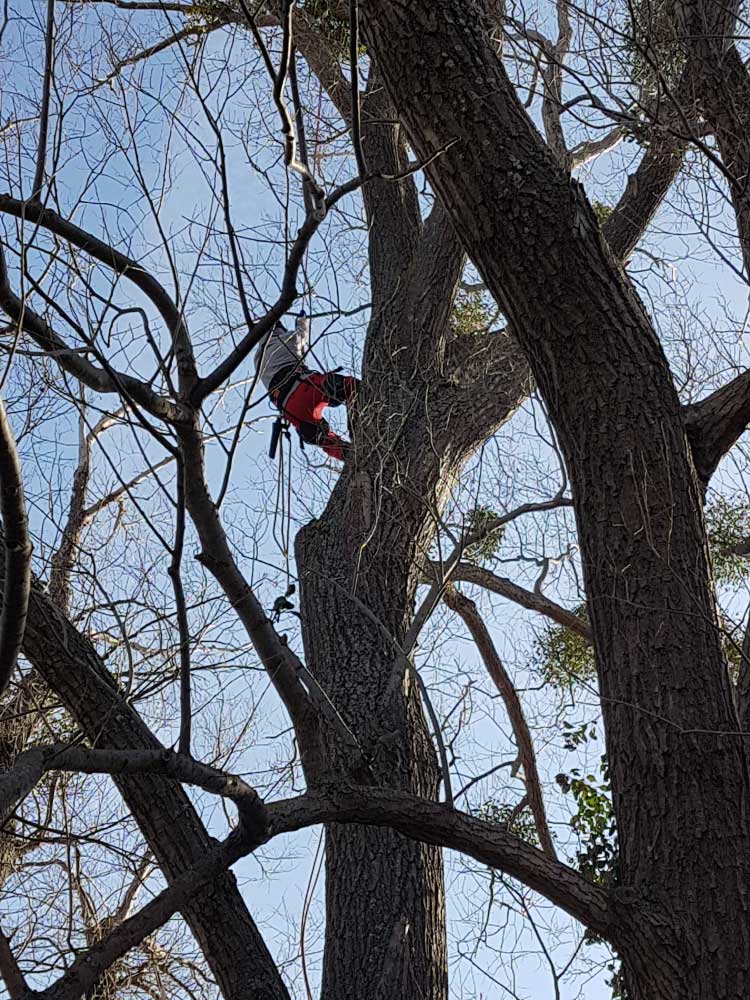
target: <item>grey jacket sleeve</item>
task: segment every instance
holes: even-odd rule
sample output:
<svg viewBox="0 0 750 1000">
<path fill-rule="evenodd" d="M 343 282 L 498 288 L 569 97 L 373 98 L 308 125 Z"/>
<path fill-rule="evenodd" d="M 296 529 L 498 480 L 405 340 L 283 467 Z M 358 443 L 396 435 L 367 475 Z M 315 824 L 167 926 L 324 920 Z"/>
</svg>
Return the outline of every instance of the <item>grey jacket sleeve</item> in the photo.
<svg viewBox="0 0 750 1000">
<path fill-rule="evenodd" d="M 309 342 L 310 326 L 309 319 L 303 311 L 297 318 L 295 329 L 295 351 L 300 360 L 305 357 L 309 348 Z"/>
</svg>

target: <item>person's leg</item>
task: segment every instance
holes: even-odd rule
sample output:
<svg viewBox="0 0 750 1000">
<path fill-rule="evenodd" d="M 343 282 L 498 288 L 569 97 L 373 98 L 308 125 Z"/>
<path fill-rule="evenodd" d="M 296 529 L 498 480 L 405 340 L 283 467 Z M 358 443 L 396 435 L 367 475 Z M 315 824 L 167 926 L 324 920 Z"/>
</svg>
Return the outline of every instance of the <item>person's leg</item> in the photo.
<svg viewBox="0 0 750 1000">
<path fill-rule="evenodd" d="M 329 398 L 322 388 L 326 377 L 321 373 L 311 373 L 300 383 L 286 402 L 284 412 L 290 423 L 299 431 L 303 441 L 320 446 L 328 455 L 343 462 L 343 440 L 332 431 L 322 414 L 329 403 Z"/>
<path fill-rule="evenodd" d="M 352 376 L 342 375 L 336 372 L 325 373 L 322 389 L 329 400 L 329 405 L 334 407 L 345 403 L 349 407 L 354 401 L 360 381 Z"/>
<path fill-rule="evenodd" d="M 346 443 L 331 430 L 326 420 L 322 418 L 315 423 L 305 422 L 301 423 L 297 428 L 303 441 L 320 447 L 326 454 L 340 461 L 344 461 L 344 448 Z"/>
</svg>

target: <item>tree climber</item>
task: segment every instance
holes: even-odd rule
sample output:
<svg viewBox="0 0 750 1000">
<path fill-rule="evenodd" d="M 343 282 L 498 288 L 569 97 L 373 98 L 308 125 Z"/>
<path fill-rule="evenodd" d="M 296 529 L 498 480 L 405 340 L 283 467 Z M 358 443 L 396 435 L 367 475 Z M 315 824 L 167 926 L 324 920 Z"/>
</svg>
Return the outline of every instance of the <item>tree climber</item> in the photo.
<svg viewBox="0 0 750 1000">
<path fill-rule="evenodd" d="M 304 310 L 298 316 L 294 331 L 290 332 L 279 322 L 262 340 L 255 353 L 256 371 L 267 390 L 271 401 L 280 412 L 273 430 L 270 454 L 273 459 L 284 419 L 297 429 L 302 445 L 309 443 L 320 447 L 331 457 L 343 461 L 348 443 L 332 431 L 322 414 L 326 407 L 336 407 L 345 403 L 349 408 L 355 399 L 358 381 L 355 377 L 341 375 L 337 371 L 325 372 L 313 371 L 305 366 L 304 360 L 309 350 L 309 321 Z"/>
</svg>

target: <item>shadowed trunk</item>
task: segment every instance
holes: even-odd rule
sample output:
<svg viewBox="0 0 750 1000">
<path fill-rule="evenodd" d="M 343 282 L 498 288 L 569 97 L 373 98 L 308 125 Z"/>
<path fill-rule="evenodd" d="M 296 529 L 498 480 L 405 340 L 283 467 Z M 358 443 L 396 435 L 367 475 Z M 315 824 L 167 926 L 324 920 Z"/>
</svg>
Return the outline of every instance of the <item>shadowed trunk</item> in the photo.
<svg viewBox="0 0 750 1000">
<path fill-rule="evenodd" d="M 369 354 L 357 421 L 355 461 L 343 474 L 323 515 L 299 533 L 295 553 L 302 584 L 302 610 L 306 660 L 368 752 L 377 782 L 434 799 L 438 793 L 439 771 L 414 680 L 401 669 L 402 683 L 389 686 L 399 665 L 395 643 L 401 643 L 411 620 L 421 561 L 436 532 L 435 517 L 444 507 L 459 469 L 477 445 L 515 409 L 528 390 L 525 366 L 512 364 L 517 350 L 509 337 L 485 355 L 483 369 L 497 390 L 490 406 L 482 406 L 473 387 L 441 380 L 433 367 L 426 376 L 405 377 L 387 352 Z M 327 1000 L 409 997 L 447 998 L 447 966 L 442 858 L 439 849 L 407 839 L 391 830 L 331 825 L 326 837 L 327 934 L 322 997 Z M 397 330 L 428 339 L 429 333 L 405 313 Z M 331 747 L 334 768 L 344 770 L 347 762 Z M 380 624 L 363 612 L 363 604 Z"/>
<path fill-rule="evenodd" d="M 366 3 L 367 39 L 418 156 L 426 159 L 442 148 L 449 151 L 433 159 L 427 172 L 471 257 L 512 323 L 556 426 L 572 481 L 590 616 L 595 645 L 619 838 L 621 883 L 652 913 L 651 940 L 658 944 L 659 962 L 642 941 L 623 950 L 633 994 L 654 1000 L 731 999 L 745 995 L 750 978 L 748 778 L 743 747 L 734 734 L 738 728 L 719 639 L 702 516 L 701 493 L 668 365 L 645 311 L 612 256 L 580 187 L 562 172 L 525 115 L 484 30 L 479 5 L 458 0 L 439 0 L 426 4 Z"/>
</svg>

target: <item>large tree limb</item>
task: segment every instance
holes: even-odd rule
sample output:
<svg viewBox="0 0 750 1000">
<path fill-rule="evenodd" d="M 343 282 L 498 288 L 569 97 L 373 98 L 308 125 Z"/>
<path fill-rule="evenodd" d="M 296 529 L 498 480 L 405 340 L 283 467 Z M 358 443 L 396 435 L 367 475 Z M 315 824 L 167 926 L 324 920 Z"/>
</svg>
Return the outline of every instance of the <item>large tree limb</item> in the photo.
<svg viewBox="0 0 750 1000">
<path fill-rule="evenodd" d="M 750 278 L 750 73 L 737 48 L 734 38 L 739 7 L 736 3 L 721 4 L 704 0 L 685 0 L 677 10 L 686 41 L 685 50 L 690 80 L 701 108 L 716 138 L 729 185 L 746 277 Z"/>
<path fill-rule="evenodd" d="M 32 547 L 29 535 L 21 468 L 15 441 L 2 398 L 0 401 L 0 510 L 2 517 L 5 558 L 3 598 L 0 619 L 0 698 L 9 685 L 23 641 L 30 593 Z"/>
<path fill-rule="evenodd" d="M 691 446 L 696 470 L 703 483 L 707 485 L 721 460 L 745 430 L 750 422 L 750 374 L 743 373 L 698 403 L 683 407 L 683 418 Z"/>
<path fill-rule="evenodd" d="M 705 872 L 704 843 L 694 832 L 710 809 L 715 829 L 726 831 L 744 871 L 748 868 L 747 833 L 741 819 L 750 795 L 742 745 L 725 741 L 701 742 L 695 731 L 730 732 L 737 725 L 716 624 L 698 485 L 684 431 L 676 389 L 659 339 L 629 280 L 609 249 L 580 185 L 564 174 L 522 107 L 486 31 L 479 4 L 468 0 L 422 0 L 405 5 L 394 0 L 365 0 L 363 7 L 365 38 L 376 58 L 417 155 L 425 159 L 438 148 L 446 151 L 426 167 L 432 185 L 448 209 L 467 252 L 512 325 L 534 373 L 571 476 L 588 603 L 595 643 L 622 867 L 628 884 L 647 886 L 665 908 L 690 887 L 701 885 L 716 940 L 730 940 L 734 925 L 714 881 Z M 704 982 L 718 974 L 729 954 L 700 945 Z M 678 794 L 687 779 L 702 790 L 699 797 Z M 677 838 L 656 838 L 653 831 L 662 824 Z M 673 865 L 675 842 L 684 863 Z M 660 937 L 671 947 L 674 939 L 667 930 Z M 679 731 L 679 752 L 671 739 Z"/>
<path fill-rule="evenodd" d="M 536 593 L 520 586 L 508 578 L 502 577 L 485 568 L 466 562 L 459 562 L 450 575 L 453 581 L 470 583 L 497 594 L 529 610 L 536 612 L 576 633 L 589 642 L 592 641 L 591 627 L 587 623 L 570 611 L 541 594 Z M 429 564 L 431 569 L 439 574 L 440 564 L 433 561 Z"/>
<path fill-rule="evenodd" d="M 256 791 L 237 775 L 230 774 L 204 764 L 188 756 L 165 749 L 133 750 L 95 749 L 60 744 L 30 748 L 20 754 L 12 770 L 0 774 L 0 818 L 7 816 L 30 790 L 30 784 L 36 774 L 38 780 L 46 773 L 52 771 L 92 774 L 107 774 L 113 776 L 132 774 L 156 774 L 198 787 L 208 792 L 231 800 L 237 808 L 239 823 L 238 830 L 242 839 L 255 844 L 261 843 L 266 839 L 268 822 L 264 806 Z"/>
<path fill-rule="evenodd" d="M 266 839 L 322 823 L 340 823 L 390 827 L 413 839 L 456 850 L 525 883 L 604 938 L 616 942 L 627 925 L 610 894 L 572 869 L 531 846 L 498 825 L 409 794 L 386 789 L 345 786 L 331 787 L 322 792 L 274 803 L 265 807 L 269 822 Z M 208 881 L 223 877 L 227 867 L 257 847 L 256 830 L 235 831 L 131 918 L 126 919 L 105 938 L 77 959 L 61 979 L 40 993 L 32 994 L 39 1000 L 76 1000 L 90 991 L 105 970 L 170 918 L 179 909 L 185 909 L 196 893 L 203 890 Z"/>
<path fill-rule="evenodd" d="M 28 986 L 11 948 L 10 943 L 0 928 L 0 974 L 5 984 L 10 1000 L 21 1000 L 28 994 Z"/>
<path fill-rule="evenodd" d="M 653 137 L 635 171 L 629 175 L 626 187 L 603 227 L 604 236 L 616 257 L 623 261 L 627 261 L 667 194 L 683 164 L 687 143 L 677 139 L 668 131 L 655 128 Z"/>
<path fill-rule="evenodd" d="M 605 890 L 590 883 L 578 873 L 527 844 L 501 827 L 437 803 L 390 789 L 349 787 L 327 789 L 321 793 L 267 805 L 272 836 L 300 829 L 318 823 L 358 823 L 373 826 L 388 826 L 411 838 L 458 851 L 518 879 L 606 938 L 611 939 L 616 934 L 609 895 Z"/>
</svg>

